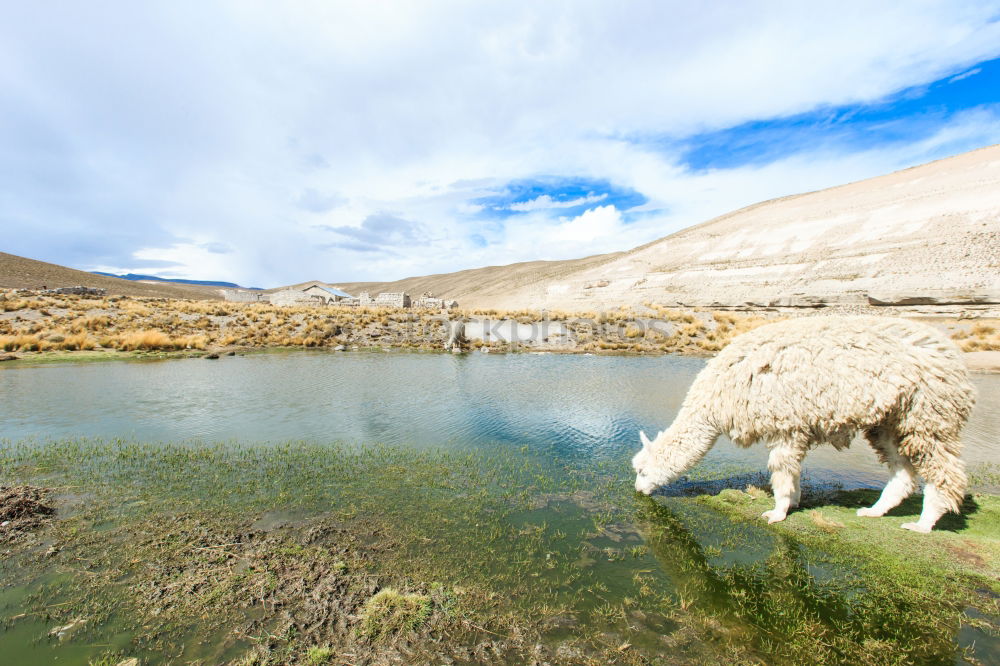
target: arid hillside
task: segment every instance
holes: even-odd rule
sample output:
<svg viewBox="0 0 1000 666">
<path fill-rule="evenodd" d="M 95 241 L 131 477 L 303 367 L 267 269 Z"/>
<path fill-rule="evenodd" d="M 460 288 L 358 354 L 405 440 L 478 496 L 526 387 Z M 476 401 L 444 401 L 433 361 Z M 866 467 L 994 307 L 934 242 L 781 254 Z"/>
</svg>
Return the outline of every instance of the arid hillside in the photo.
<svg viewBox="0 0 1000 666">
<path fill-rule="evenodd" d="M 58 265 L 0 252 L 0 288 L 31 289 L 54 288 L 76 286 L 82 286 L 107 289 L 109 295 L 123 295 L 137 297 L 155 297 L 202 300 L 223 298 L 219 288 L 191 285 L 138 282 L 98 275 Z"/>
<path fill-rule="evenodd" d="M 825 190 L 763 202 L 697 225 L 630 251 L 565 262 L 533 262 L 406 279 L 389 283 L 341 284 L 347 290 L 431 292 L 458 300 L 463 307 L 595 309 L 649 303 L 715 306 L 809 306 L 815 304 L 935 304 L 1000 303 L 1000 146 L 994 146 L 890 174 Z"/>
<path fill-rule="evenodd" d="M 339 287 L 352 294 L 367 291 L 371 293 L 403 291 L 416 296 L 428 291 L 442 297 L 460 299 L 461 306 L 488 307 L 504 299 L 512 291 L 520 291 L 541 283 L 565 279 L 581 271 L 596 268 L 622 257 L 625 253 L 611 253 L 573 260 L 524 262 L 502 266 L 490 266 L 451 273 L 409 278 L 392 282 L 368 282 L 338 283 Z"/>
</svg>

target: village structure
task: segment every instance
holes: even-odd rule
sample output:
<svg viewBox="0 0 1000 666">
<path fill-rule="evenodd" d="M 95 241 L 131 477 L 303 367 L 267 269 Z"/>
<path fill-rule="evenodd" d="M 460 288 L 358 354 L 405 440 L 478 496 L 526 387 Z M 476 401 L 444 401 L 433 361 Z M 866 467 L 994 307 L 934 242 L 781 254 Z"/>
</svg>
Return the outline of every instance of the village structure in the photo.
<svg viewBox="0 0 1000 666">
<path fill-rule="evenodd" d="M 409 308 L 420 309 L 449 310 L 458 307 L 457 301 L 436 297 L 429 292 L 422 293 L 419 298 L 413 299 L 406 292 L 382 292 L 373 296 L 368 292 L 362 292 L 355 296 L 337 288 L 320 282 L 311 282 L 291 288 L 282 289 L 275 291 L 265 291 L 241 289 L 232 289 L 222 290 L 225 300 L 233 302 L 266 302 L 280 306 L 304 305 L 323 306 L 334 305 L 352 307 L 386 307 L 404 309 Z"/>
</svg>

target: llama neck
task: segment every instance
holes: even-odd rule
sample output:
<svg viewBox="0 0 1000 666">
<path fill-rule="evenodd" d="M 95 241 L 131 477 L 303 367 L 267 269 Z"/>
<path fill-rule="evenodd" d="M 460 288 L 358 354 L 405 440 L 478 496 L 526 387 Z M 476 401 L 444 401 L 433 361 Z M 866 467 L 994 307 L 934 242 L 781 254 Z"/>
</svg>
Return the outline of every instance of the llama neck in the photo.
<svg viewBox="0 0 1000 666">
<path fill-rule="evenodd" d="M 663 468 L 669 470 L 675 476 L 695 465 L 713 446 L 720 432 L 705 419 L 683 407 L 676 419 L 668 429 L 653 442 L 653 448 Z"/>
</svg>

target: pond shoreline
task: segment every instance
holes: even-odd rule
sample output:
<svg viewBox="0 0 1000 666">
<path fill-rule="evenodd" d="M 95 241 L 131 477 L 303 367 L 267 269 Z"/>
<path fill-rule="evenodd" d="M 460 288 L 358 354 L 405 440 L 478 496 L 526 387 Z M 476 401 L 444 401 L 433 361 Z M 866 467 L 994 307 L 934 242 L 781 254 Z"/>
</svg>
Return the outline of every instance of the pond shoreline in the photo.
<svg viewBox="0 0 1000 666">
<path fill-rule="evenodd" d="M 67 360 L 110 360 L 116 354 L 128 354 L 127 358 L 173 355 L 208 355 L 284 349 L 445 351 L 453 324 L 462 321 L 469 339 L 462 342 L 462 351 L 590 354 L 711 356 L 726 346 L 733 337 L 764 324 L 791 316 L 817 316 L 824 312 L 731 311 L 668 307 L 652 303 L 639 307 L 596 312 L 520 311 L 475 310 L 446 312 L 385 308 L 309 307 L 117 297 L 99 298 L 68 295 L 11 294 L 5 294 L 0 315 L 0 360 L 46 362 L 66 356 Z M 974 370 L 1000 372 L 1000 321 L 984 319 L 930 319 L 914 313 L 913 317 L 940 327 L 965 353 Z M 906 312 L 878 312 L 882 316 L 906 316 Z M 79 356 L 99 351 L 97 356 Z"/>
<path fill-rule="evenodd" d="M 455 353 L 432 347 L 399 347 L 387 346 L 351 347 L 342 350 L 296 346 L 253 347 L 229 346 L 202 351 L 198 350 L 151 351 L 139 350 L 128 351 L 106 350 L 25 352 L 5 354 L 6 358 L 0 358 L 0 368 L 57 363 L 78 363 L 135 361 L 203 358 L 213 360 L 226 356 L 241 356 L 274 353 L 292 353 L 301 351 L 322 352 L 333 354 L 368 353 L 395 353 L 448 354 Z M 536 347 L 530 348 L 505 345 L 484 351 L 480 349 L 465 351 L 460 353 L 486 353 L 539 355 L 620 356 L 625 357 L 648 356 L 652 357 L 673 356 L 708 359 L 715 355 L 701 350 L 670 351 L 591 350 Z M 1000 374 L 1000 351 L 964 352 L 963 357 L 970 372 L 984 374 Z"/>
</svg>

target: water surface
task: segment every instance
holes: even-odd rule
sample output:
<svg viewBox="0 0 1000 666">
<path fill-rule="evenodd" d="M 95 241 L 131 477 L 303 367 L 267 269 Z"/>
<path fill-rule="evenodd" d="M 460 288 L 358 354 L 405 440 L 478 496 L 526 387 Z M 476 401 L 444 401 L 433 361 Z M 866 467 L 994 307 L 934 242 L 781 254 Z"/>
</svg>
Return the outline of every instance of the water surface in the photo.
<svg viewBox="0 0 1000 666">
<path fill-rule="evenodd" d="M 639 357 L 538 354 L 442 354 L 290 352 L 206 359 L 181 359 L 120 363 L 85 363 L 0 369 L 0 437 L 7 439 L 78 437 L 130 438 L 142 441 L 235 440 L 246 442 L 314 441 L 373 442 L 420 447 L 475 446 L 537 447 L 566 456 L 621 460 L 638 448 L 639 428 L 651 435 L 671 423 L 693 378 L 705 363 L 702 359 L 673 356 Z M 1000 461 L 1000 375 L 973 375 L 980 399 L 964 434 L 966 460 L 971 463 Z M 846 453 L 823 447 L 807 455 L 805 472 L 813 478 L 860 486 L 876 485 L 885 479 L 885 470 L 860 438 Z M 730 463 L 764 469 L 767 451 L 762 445 L 740 450 L 723 437 L 706 458 L 706 464 Z"/>
</svg>

